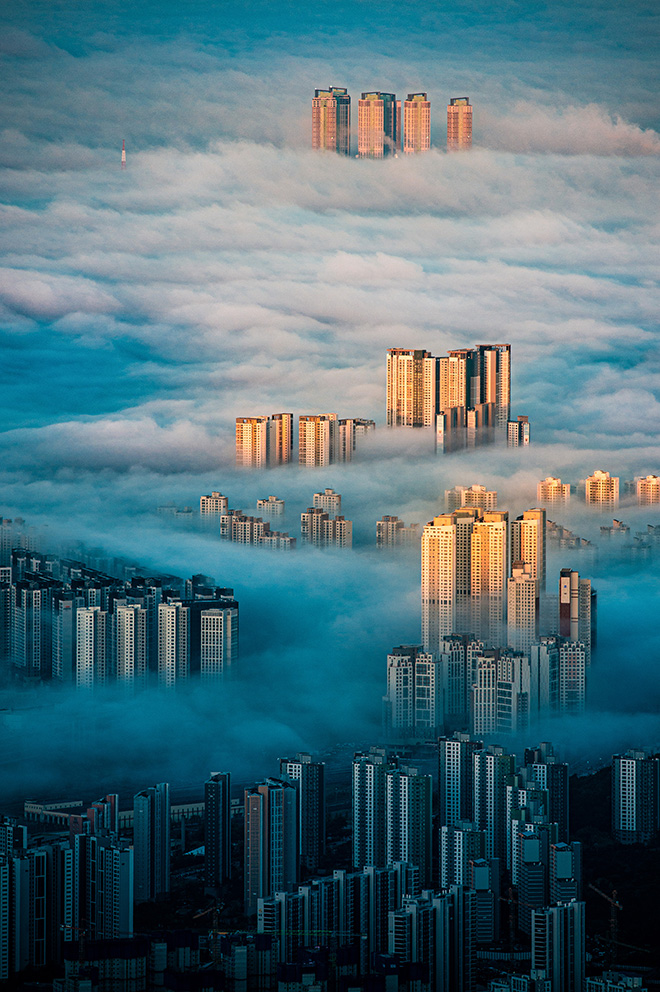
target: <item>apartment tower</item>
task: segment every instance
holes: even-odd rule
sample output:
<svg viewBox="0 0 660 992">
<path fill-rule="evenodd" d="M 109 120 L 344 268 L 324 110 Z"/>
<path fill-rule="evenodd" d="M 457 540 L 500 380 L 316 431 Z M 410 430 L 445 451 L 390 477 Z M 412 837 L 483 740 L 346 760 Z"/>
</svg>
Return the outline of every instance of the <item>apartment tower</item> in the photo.
<svg viewBox="0 0 660 992">
<path fill-rule="evenodd" d="M 430 104 L 426 93 L 411 93 L 403 103 L 403 151 L 407 154 L 414 154 L 430 150 Z"/>
<path fill-rule="evenodd" d="M 312 149 L 330 151 L 347 157 L 350 153 L 350 96 L 346 88 L 338 87 L 330 87 L 326 89 L 316 89 L 312 104 Z"/>
<path fill-rule="evenodd" d="M 472 148 L 472 107 L 467 96 L 458 98 L 451 98 L 447 110 L 447 151 L 464 150 Z"/>
<path fill-rule="evenodd" d="M 394 94 L 375 91 L 373 92 L 363 92 L 358 103 L 358 157 L 363 158 L 380 158 L 395 153 L 399 143 L 399 119 L 397 102 Z"/>
</svg>

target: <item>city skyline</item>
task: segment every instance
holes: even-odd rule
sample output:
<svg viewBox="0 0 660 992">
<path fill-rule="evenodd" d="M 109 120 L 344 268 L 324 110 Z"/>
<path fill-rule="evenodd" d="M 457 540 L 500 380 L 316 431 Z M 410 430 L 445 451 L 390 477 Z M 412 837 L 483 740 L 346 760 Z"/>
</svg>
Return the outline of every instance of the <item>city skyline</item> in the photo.
<svg viewBox="0 0 660 992">
<path fill-rule="evenodd" d="M 182 6 L 148 0 L 130 17 L 101 0 L 77 7 L 60 0 L 2 11 L 4 263 L 1 271 L 0 518 L 15 520 L 22 550 L 86 562 L 123 582 L 160 576 L 175 593 L 155 611 L 151 587 L 112 608 L 98 594 L 7 575 L 8 527 L 1 525 L 0 644 L 31 663 L 1 687 L 2 790 L 14 805 L 108 792 L 137 796 L 152 782 L 201 795 L 210 775 L 230 773 L 235 787 L 272 781 L 281 761 L 339 746 L 357 752 L 384 744 L 382 695 L 415 669 L 418 728 L 483 733 L 486 749 L 475 765 L 475 824 L 487 833 L 465 900 L 461 890 L 429 902 L 418 893 L 393 913 L 396 941 L 409 940 L 414 920 L 472 919 L 473 907 L 496 899 L 491 860 L 501 856 L 522 897 L 518 920 L 541 962 L 543 933 L 579 934 L 583 911 L 549 911 L 532 897 L 561 860 L 566 898 L 574 892 L 575 850 L 547 853 L 556 840 L 544 820 L 542 786 L 523 770 L 509 787 L 518 831 L 485 813 L 490 794 L 536 741 L 551 741 L 578 776 L 660 744 L 657 607 L 660 590 L 660 380 L 657 362 L 657 184 L 660 138 L 652 22 L 643 0 L 622 9 L 600 4 L 496 5 L 486 12 L 463 0 L 412 15 L 409 5 L 342 0 L 328 9 L 285 4 Z M 429 533 L 460 519 L 460 564 L 442 594 L 430 580 Z M 407 873 L 405 844 L 396 835 L 394 805 L 413 795 L 406 817 L 427 809 L 427 784 L 391 771 L 390 853 Z M 108 872 L 126 873 L 130 858 L 89 836 L 75 842 Z M 462 660 L 440 642 L 460 633 L 483 636 L 482 651 Z M 453 107 L 461 118 L 469 154 L 447 152 L 447 123 Z M 371 895 L 405 882 L 375 869 L 360 884 Z M 465 447 L 443 443 L 454 422 L 465 422 Z M 154 826 L 147 787 L 141 860 Z M 402 363 L 387 395 L 386 354 Z M 500 441 L 476 447 L 479 429 L 493 427 Z M 213 598 L 216 585 L 240 605 L 240 634 L 234 606 Z M 558 614 L 557 641 L 536 640 Z M 527 702 L 541 714 L 531 733 L 525 725 Z M 404 356 L 423 355 L 405 383 Z M 425 691 L 444 682 L 442 707 Z M 424 647 L 416 668 L 404 658 Z M 31 571 L 28 553 L 14 567 Z"/>
</svg>

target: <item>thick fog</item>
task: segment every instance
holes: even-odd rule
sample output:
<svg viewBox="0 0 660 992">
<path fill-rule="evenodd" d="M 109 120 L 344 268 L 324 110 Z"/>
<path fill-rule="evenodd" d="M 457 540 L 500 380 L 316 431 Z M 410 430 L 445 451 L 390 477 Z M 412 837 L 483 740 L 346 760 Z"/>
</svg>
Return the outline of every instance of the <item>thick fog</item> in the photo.
<svg viewBox="0 0 660 992">
<path fill-rule="evenodd" d="M 80 700 L 48 689 L 4 694 L 5 791 L 38 795 L 140 779 L 190 783 L 221 766 L 246 777 L 270 773 L 276 753 L 378 737 L 387 650 L 420 636 L 419 561 L 414 552 L 387 556 L 374 551 L 375 521 L 385 512 L 422 524 L 444 507 L 444 489 L 477 481 L 499 490 L 499 506 L 517 513 L 536 504 L 536 481 L 550 474 L 575 483 L 599 467 L 625 479 L 660 471 L 657 187 L 660 146 L 652 8 L 640 3 L 475 4 L 467 0 L 412 18 L 409 4 L 344 3 L 321 8 L 288 4 L 144 4 L 127 16 L 116 3 L 39 3 L 5 8 L 0 32 L 4 85 L 1 152 L 2 186 L 0 515 L 21 516 L 45 530 L 45 550 L 71 539 L 182 578 L 201 571 L 234 588 L 242 609 L 238 680 L 221 692 Z M 549 586 L 564 563 L 593 579 L 599 595 L 599 647 L 590 675 L 588 716 L 539 729 L 579 760 L 599 760 L 616 749 L 660 742 L 659 560 L 615 554 L 602 547 L 597 560 L 552 556 Z M 445 349 L 502 340 L 512 343 L 514 413 L 530 416 L 532 445 L 526 452 L 489 448 L 437 457 L 424 433 L 385 430 L 385 350 L 392 346 Z M 343 493 L 345 515 L 356 522 L 354 551 L 277 553 L 228 546 L 154 514 L 158 504 L 197 505 L 201 494 L 220 488 L 233 506 L 254 513 L 256 499 L 273 493 L 287 500 L 285 528 L 298 535 L 300 512 L 324 485 Z M 425 156 L 363 162 L 309 151 L 312 90 L 332 84 L 349 86 L 355 130 L 360 90 L 430 93 L 434 149 Z M 277 411 L 371 417 L 380 424 L 353 464 L 318 470 L 235 471 L 234 417 Z M 445 155 L 444 107 L 451 96 L 468 94 L 474 106 L 474 150 L 469 154 Z M 573 502 L 569 512 L 549 515 L 595 543 L 605 518 Z M 660 516 L 623 504 L 618 513 L 636 532 Z M 128 169 L 119 171 L 122 138 L 126 140 Z"/>
</svg>

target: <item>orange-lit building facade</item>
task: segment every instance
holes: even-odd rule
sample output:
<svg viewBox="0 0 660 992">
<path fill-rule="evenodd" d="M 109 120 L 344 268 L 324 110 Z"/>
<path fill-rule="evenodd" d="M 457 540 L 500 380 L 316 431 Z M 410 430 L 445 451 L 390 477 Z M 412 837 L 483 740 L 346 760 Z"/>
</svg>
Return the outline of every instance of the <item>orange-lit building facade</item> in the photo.
<svg viewBox="0 0 660 992">
<path fill-rule="evenodd" d="M 407 154 L 413 154 L 428 151 L 430 147 L 430 104 L 426 93 L 413 93 L 408 95 L 403 104 L 403 151 Z"/>
<path fill-rule="evenodd" d="M 350 96 L 346 88 L 336 87 L 331 87 L 327 89 L 316 89 L 312 104 L 312 145 L 313 149 L 330 151 L 346 156 L 350 155 Z"/>
<path fill-rule="evenodd" d="M 447 110 L 447 151 L 466 150 L 472 148 L 472 108 L 468 97 L 451 98 Z"/>
<path fill-rule="evenodd" d="M 358 103 L 358 158 L 380 158 L 395 153 L 400 144 L 399 105 L 394 94 L 375 91 L 373 92 L 363 92 Z"/>
</svg>

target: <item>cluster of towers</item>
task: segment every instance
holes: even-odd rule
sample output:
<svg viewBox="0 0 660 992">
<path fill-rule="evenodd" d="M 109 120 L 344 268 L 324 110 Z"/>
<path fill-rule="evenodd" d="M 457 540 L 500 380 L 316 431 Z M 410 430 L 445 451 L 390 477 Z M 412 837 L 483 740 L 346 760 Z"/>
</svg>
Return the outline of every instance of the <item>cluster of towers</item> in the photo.
<svg viewBox="0 0 660 992">
<path fill-rule="evenodd" d="M 386 386 L 386 422 L 389 427 L 417 427 L 434 429 L 437 442 L 445 451 L 456 445 L 458 439 L 475 439 L 480 433 L 498 429 L 508 431 L 510 444 L 525 444 L 529 442 L 529 426 L 525 417 L 510 422 L 511 396 L 511 346 L 507 344 L 484 344 L 473 348 L 452 350 L 445 356 L 434 356 L 426 350 L 394 348 L 387 351 Z"/>
<path fill-rule="evenodd" d="M 358 105 L 358 131 L 357 158 L 381 158 L 399 153 L 413 154 L 429 151 L 431 144 L 430 102 L 426 92 L 410 93 L 404 101 L 397 100 L 395 94 L 378 91 L 362 92 Z M 351 154 L 351 99 L 346 88 L 340 87 L 316 90 L 312 103 L 312 147 L 347 156 Z M 449 151 L 470 149 L 472 145 L 472 108 L 468 97 L 451 98 L 447 111 L 447 147 Z"/>
<path fill-rule="evenodd" d="M 174 688 L 196 679 L 210 684 L 223 682 L 238 658 L 238 604 L 231 589 L 216 587 L 213 578 L 199 575 L 186 581 L 183 588 L 170 588 L 162 579 L 134 577 L 129 581 L 120 580 L 74 560 L 14 549 L 10 554 L 10 563 L 0 569 L 0 666 L 4 679 L 17 678 L 24 683 L 51 681 L 83 690 L 113 685 L 132 693 L 156 681 L 161 688 Z"/>
<path fill-rule="evenodd" d="M 193 931 L 134 938 L 133 906 L 167 898 L 171 890 L 172 824 L 203 818 L 203 886 L 216 905 L 209 939 L 211 988 L 275 990 L 286 979 L 294 992 L 330 981 L 339 989 L 432 992 L 475 992 L 478 952 L 500 946 L 508 923 L 509 941 L 531 945 L 530 974 L 518 974 L 514 985 L 502 976 L 490 988 L 583 992 L 585 977 L 585 906 L 582 888 L 582 846 L 569 835 L 569 769 L 547 742 L 525 749 L 521 760 L 503 746 L 485 743 L 478 735 L 456 733 L 437 740 L 435 773 L 424 772 L 384 746 L 354 753 L 351 764 L 350 855 L 329 865 L 326 837 L 326 766 L 306 752 L 279 759 L 278 773 L 242 790 L 242 801 L 233 798 L 230 772 L 212 772 L 204 785 L 204 801 L 173 806 L 167 782 L 136 792 L 130 809 L 121 810 L 116 793 L 92 803 L 25 804 L 25 821 L 39 821 L 40 836 L 30 843 L 27 827 L 16 818 L 0 816 L 0 981 L 34 967 L 64 962 L 67 980 L 83 980 L 89 962 L 103 979 L 123 980 L 142 958 L 131 987 L 147 989 L 146 967 L 156 988 L 182 988 L 183 973 L 200 969 L 199 936 Z M 649 751 L 631 751 L 612 758 L 612 831 L 619 843 L 650 843 L 660 828 L 660 758 Z M 247 930 L 230 931 L 216 919 L 237 867 L 241 862 Z M 243 819 L 242 857 L 231 821 Z"/>
<path fill-rule="evenodd" d="M 508 511 L 497 509 L 497 493 L 482 486 L 458 487 L 446 492 L 447 512 L 437 516 L 424 527 L 421 544 L 422 644 L 397 646 L 388 656 L 384 719 L 388 733 L 399 738 L 432 736 L 450 729 L 468 728 L 478 734 L 509 734 L 523 731 L 540 718 L 557 712 L 580 713 L 585 707 L 587 672 L 595 644 L 596 594 L 589 581 L 570 569 L 561 569 L 557 594 L 546 593 L 546 512 L 544 507 L 531 508 L 510 522 Z"/>
<path fill-rule="evenodd" d="M 351 461 L 360 438 L 376 428 L 375 421 L 359 418 L 338 419 L 336 413 L 300 415 L 298 421 L 298 464 L 307 467 L 316 467 Z M 294 419 L 292 413 L 280 413 L 267 416 L 236 417 L 236 463 L 238 467 L 261 468 L 290 464 L 293 460 L 294 430 Z"/>
</svg>

